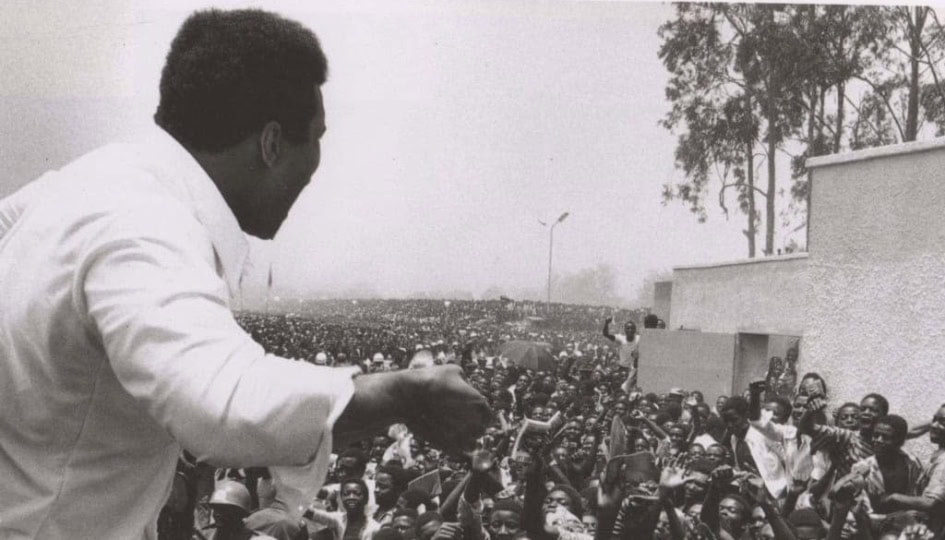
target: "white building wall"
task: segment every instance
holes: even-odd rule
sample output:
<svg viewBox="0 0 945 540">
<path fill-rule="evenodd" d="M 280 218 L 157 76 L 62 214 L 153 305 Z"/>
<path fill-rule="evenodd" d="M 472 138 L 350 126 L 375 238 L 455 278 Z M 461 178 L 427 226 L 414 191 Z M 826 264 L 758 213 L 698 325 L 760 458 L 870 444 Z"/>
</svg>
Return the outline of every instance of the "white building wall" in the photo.
<svg viewBox="0 0 945 540">
<path fill-rule="evenodd" d="M 819 372 L 827 379 L 833 401 L 858 400 L 868 392 L 881 392 L 889 398 L 892 410 L 912 422 L 930 419 L 936 408 L 945 401 L 945 256 L 945 138 L 929 143 L 915 143 L 809 160 L 813 173 L 809 258 L 810 299 L 801 352 L 802 370 Z"/>
<path fill-rule="evenodd" d="M 746 332 L 768 334 L 802 335 L 806 324 L 808 254 L 797 254 L 750 259 L 729 263 L 674 268 L 673 274 L 669 329 L 696 329 L 707 332 L 724 332 L 729 333 Z"/>
</svg>

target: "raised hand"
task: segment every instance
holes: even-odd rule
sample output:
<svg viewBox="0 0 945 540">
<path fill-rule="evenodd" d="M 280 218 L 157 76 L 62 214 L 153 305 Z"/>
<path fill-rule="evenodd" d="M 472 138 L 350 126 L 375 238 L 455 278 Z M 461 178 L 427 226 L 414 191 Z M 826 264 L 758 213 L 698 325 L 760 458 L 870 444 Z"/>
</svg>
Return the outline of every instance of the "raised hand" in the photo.
<svg viewBox="0 0 945 540">
<path fill-rule="evenodd" d="M 749 384 L 749 392 L 752 394 L 761 394 L 766 390 L 767 386 L 767 382 L 762 380 L 763 381 L 755 381 Z"/>
<path fill-rule="evenodd" d="M 934 535 L 925 524 L 917 523 L 919 524 L 908 525 L 900 534 L 898 540 L 931 540 L 934 536 Z"/>
<path fill-rule="evenodd" d="M 836 482 L 829 494 L 829 498 L 836 503 L 844 505 L 849 507 L 853 505 L 854 498 L 858 490 L 856 485 L 852 482 L 848 480 L 849 476 L 848 476 Z"/>
<path fill-rule="evenodd" d="M 463 536 L 462 527 L 459 522 L 444 522 L 433 536 L 431 540 L 462 540 Z"/>
<path fill-rule="evenodd" d="M 826 399 L 819 397 L 809 400 L 806 406 L 806 410 L 810 412 L 817 412 L 822 410 L 826 408 L 827 404 Z"/>
<path fill-rule="evenodd" d="M 480 450 L 472 453 L 472 473 L 484 473 L 492 469 L 496 462 L 493 452 L 486 450 Z"/>
<path fill-rule="evenodd" d="M 861 499 L 862 500 L 856 501 L 856 502 L 852 509 L 853 514 L 859 522 L 868 522 L 870 518 L 869 517 L 870 512 L 868 507 L 866 501 Z"/>
<path fill-rule="evenodd" d="M 742 479 L 741 486 L 741 491 L 748 497 L 750 501 L 760 504 L 766 501 L 769 497 L 767 489 L 762 479 L 755 475 L 749 475 Z"/>
<path fill-rule="evenodd" d="M 731 482 L 734 477 L 734 471 L 732 467 L 727 465 L 722 465 L 713 470 L 710 476 L 710 481 L 718 487 L 721 487 Z"/>
<path fill-rule="evenodd" d="M 667 493 L 671 492 L 684 485 L 687 479 L 685 469 L 680 465 L 680 461 L 676 460 L 668 466 L 662 469 L 659 486 L 661 491 Z"/>
</svg>

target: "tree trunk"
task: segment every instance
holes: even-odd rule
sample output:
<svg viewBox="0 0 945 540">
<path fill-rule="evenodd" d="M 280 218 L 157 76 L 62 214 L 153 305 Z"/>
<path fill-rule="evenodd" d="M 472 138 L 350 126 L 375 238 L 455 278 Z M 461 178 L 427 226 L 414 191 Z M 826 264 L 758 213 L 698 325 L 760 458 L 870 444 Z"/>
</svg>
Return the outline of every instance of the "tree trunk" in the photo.
<svg viewBox="0 0 945 540">
<path fill-rule="evenodd" d="M 825 106 L 826 102 L 827 85 L 822 85 L 820 91 L 820 111 L 823 116 L 826 112 Z M 818 147 L 821 142 L 825 140 L 824 135 L 825 122 L 818 122 Z"/>
<path fill-rule="evenodd" d="M 748 205 L 748 220 L 747 233 L 749 252 L 749 258 L 754 258 L 756 255 L 756 234 L 757 236 L 755 217 L 756 213 L 755 202 L 755 194 L 754 187 L 755 183 L 754 174 L 754 139 L 749 135 L 744 142 L 745 146 L 747 170 L 746 173 Z M 753 104 L 751 94 L 746 94 L 746 110 L 749 118 L 752 118 L 751 113 Z M 752 133 L 751 125 L 746 133 Z"/>
<path fill-rule="evenodd" d="M 845 108 L 845 82 L 847 75 L 839 75 L 837 78 L 837 99 L 836 106 L 837 112 L 832 153 L 839 153 L 842 141 L 843 127 Z M 839 58 L 844 58 L 846 54 L 845 44 L 846 40 L 843 32 L 841 29 L 837 46 L 838 63 L 842 66 L 845 61 Z M 847 17 L 849 10 L 845 7 L 840 10 L 840 22 L 843 27 L 847 27 Z"/>
<path fill-rule="evenodd" d="M 817 135 L 816 128 L 817 116 L 818 94 L 816 83 L 811 83 L 809 93 L 810 108 L 808 122 L 808 158 L 817 156 L 819 152 L 818 144 L 815 138 Z M 812 181 L 812 171 L 807 167 L 806 172 L 805 209 L 805 249 L 808 249 L 810 232 L 810 212 Z"/>
<path fill-rule="evenodd" d="M 833 146 L 833 153 L 840 153 L 843 130 L 843 125 L 845 113 L 845 82 L 842 80 L 837 83 L 837 113 Z"/>
<path fill-rule="evenodd" d="M 922 53 L 921 41 L 922 37 L 922 32 L 927 14 L 924 7 L 915 6 L 915 18 L 913 22 L 909 13 L 909 8 L 905 8 L 909 32 L 910 64 L 910 76 L 905 134 L 905 141 L 915 141 L 918 133 L 920 86 L 919 87 L 920 64 L 919 58 Z"/>
<path fill-rule="evenodd" d="M 766 224 L 765 251 L 766 255 L 774 255 L 774 249 L 776 181 L 776 167 L 777 133 L 778 129 L 777 122 L 777 101 L 774 68 L 769 76 L 769 80 L 766 110 L 768 134 L 767 139 L 767 159 L 768 181 L 766 192 Z"/>
<path fill-rule="evenodd" d="M 749 258 L 754 258 L 756 254 L 755 200 L 754 183 L 754 173 L 753 144 L 750 138 L 746 143 L 747 182 L 748 210 L 748 222 L 747 233 L 749 254 Z"/>
</svg>

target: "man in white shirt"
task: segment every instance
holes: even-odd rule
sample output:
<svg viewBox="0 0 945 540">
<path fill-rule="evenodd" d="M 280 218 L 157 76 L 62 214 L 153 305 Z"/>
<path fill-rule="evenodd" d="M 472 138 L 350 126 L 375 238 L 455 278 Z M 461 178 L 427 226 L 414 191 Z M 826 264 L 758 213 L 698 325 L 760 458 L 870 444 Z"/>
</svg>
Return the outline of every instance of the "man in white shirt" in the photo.
<svg viewBox="0 0 945 540">
<path fill-rule="evenodd" d="M 163 72 L 155 132 L 144 145 L 108 145 L 38 179 L 0 203 L 0 479 L 0 538 L 155 539 L 155 519 L 169 492 L 181 446 L 205 462 L 229 467 L 270 466 L 275 480 L 301 479 L 293 488 L 315 490 L 324 479 L 332 444 L 342 447 L 394 422 L 405 422 L 414 433 L 448 451 L 471 450 L 490 417 L 486 400 L 464 381 L 457 366 L 355 377 L 352 369 L 332 369 L 267 355 L 237 324 L 229 309 L 248 249 L 243 233 L 271 239 L 318 166 L 325 119 L 320 88 L 326 79 L 327 63 L 314 34 L 299 24 L 259 10 L 209 11 L 192 14 L 175 37 Z"/>
<path fill-rule="evenodd" d="M 764 382 L 757 382 L 750 385 L 751 402 L 740 396 L 733 396 L 723 405 L 721 416 L 728 429 L 725 442 L 733 452 L 736 470 L 756 474 L 761 478 L 772 497 L 779 500 L 785 497 L 792 483 L 791 473 L 795 460 L 799 458 L 796 432 L 796 428 L 784 423 L 790 416 L 790 410 L 781 411 L 761 410 L 759 402 Z"/>
<path fill-rule="evenodd" d="M 608 317 L 605 321 L 603 329 L 603 335 L 607 338 L 619 344 L 618 357 L 618 365 L 625 368 L 630 368 L 627 377 L 620 389 L 629 394 L 634 391 L 638 385 L 638 371 L 639 349 L 640 336 L 636 334 L 636 325 L 631 321 L 627 321 L 624 328 L 626 334 L 612 334 L 610 331 L 610 325 L 613 321 L 613 317 Z"/>
<path fill-rule="evenodd" d="M 605 321 L 603 329 L 603 336 L 619 344 L 618 359 L 618 364 L 622 367 L 630 368 L 634 370 L 638 369 L 639 349 L 640 336 L 636 332 L 636 324 L 628 320 L 624 327 L 625 334 L 612 334 L 610 331 L 610 325 L 613 321 L 613 317 L 608 317 Z"/>
</svg>

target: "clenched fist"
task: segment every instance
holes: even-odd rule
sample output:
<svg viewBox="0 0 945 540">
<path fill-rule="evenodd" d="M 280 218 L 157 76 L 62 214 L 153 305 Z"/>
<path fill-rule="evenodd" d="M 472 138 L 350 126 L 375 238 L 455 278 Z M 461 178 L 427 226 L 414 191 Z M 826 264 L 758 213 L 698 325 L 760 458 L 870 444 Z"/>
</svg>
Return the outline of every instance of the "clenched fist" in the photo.
<svg viewBox="0 0 945 540">
<path fill-rule="evenodd" d="M 454 454 L 470 452 L 475 449 L 477 439 L 482 436 L 492 419 L 492 413 L 484 396 L 471 386 L 466 380 L 461 369 L 455 365 L 445 365 L 409 371 L 413 379 L 402 395 L 406 403 L 406 415 L 405 422 L 413 433 L 437 447 Z"/>
</svg>

